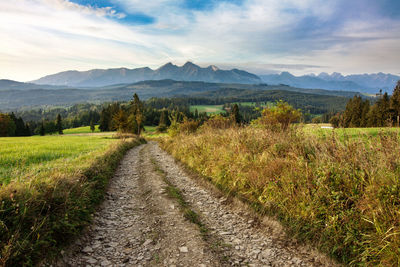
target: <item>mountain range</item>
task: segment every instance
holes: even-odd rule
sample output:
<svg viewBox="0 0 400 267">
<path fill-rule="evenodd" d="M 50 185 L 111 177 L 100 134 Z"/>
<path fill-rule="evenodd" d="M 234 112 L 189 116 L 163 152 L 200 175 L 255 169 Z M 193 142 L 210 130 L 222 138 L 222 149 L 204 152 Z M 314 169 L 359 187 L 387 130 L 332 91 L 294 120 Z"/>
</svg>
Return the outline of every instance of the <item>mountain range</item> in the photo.
<svg viewBox="0 0 400 267">
<path fill-rule="evenodd" d="M 380 89 L 389 93 L 392 93 L 392 91 L 400 77 L 395 75 L 382 73 L 370 74 L 354 74 L 345 76 L 339 73 L 335 72 L 331 74 L 325 73 L 324 72 L 317 75 L 313 74 L 300 76 L 295 76 L 288 72 L 283 72 L 279 74 L 260 75 L 263 81 L 269 84 L 284 84 L 295 87 L 306 88 L 311 88 L 309 89 L 317 88 L 329 90 L 360 91 L 359 92 L 375 94 L 373 93 L 378 93 Z"/>
<path fill-rule="evenodd" d="M 283 72 L 279 74 L 257 75 L 238 69 L 226 70 L 222 70 L 213 65 L 205 68 L 200 67 L 190 62 L 186 62 L 183 66 L 178 66 L 171 63 L 166 64 L 157 69 L 153 70 L 147 67 L 132 69 L 123 68 L 107 69 L 95 69 L 87 71 L 77 71 L 75 70 L 62 72 L 46 76 L 28 83 L 24 83 L 8 80 L 0 80 L 0 90 L 64 89 L 97 89 L 110 86 L 131 84 L 143 81 L 160 80 L 193 81 L 211 83 L 240 84 L 253 84 L 286 85 L 298 88 L 331 90 L 367 93 L 372 94 L 378 93 L 380 89 L 391 93 L 400 77 L 392 74 L 379 73 L 373 74 L 361 74 L 345 75 L 335 72 L 331 74 L 325 73 L 296 76 L 288 72 Z"/>
<path fill-rule="evenodd" d="M 222 70 L 217 67 L 212 65 L 206 68 L 200 67 L 190 62 L 186 62 L 183 66 L 177 66 L 171 63 L 168 63 L 155 70 L 146 67 L 133 69 L 122 68 L 110 69 L 97 69 L 86 71 L 68 71 L 46 76 L 31 82 L 35 84 L 64 86 L 73 87 L 98 87 L 116 84 L 124 84 L 133 83 L 146 80 L 158 80 L 169 79 L 181 81 L 198 81 L 220 83 L 237 83 L 248 84 L 261 83 L 262 81 L 258 76 L 245 71 L 236 69 L 228 70 Z"/>
</svg>

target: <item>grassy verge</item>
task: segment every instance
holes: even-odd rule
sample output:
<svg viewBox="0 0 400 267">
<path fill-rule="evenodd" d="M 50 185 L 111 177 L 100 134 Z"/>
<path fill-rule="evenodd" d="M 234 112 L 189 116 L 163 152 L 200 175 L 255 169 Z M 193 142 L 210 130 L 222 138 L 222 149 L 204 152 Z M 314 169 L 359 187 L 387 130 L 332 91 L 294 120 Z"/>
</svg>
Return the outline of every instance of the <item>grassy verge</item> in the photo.
<svg viewBox="0 0 400 267">
<path fill-rule="evenodd" d="M 117 141 L 94 153 L 87 153 L 73 159 L 67 160 L 67 164 L 50 165 L 49 170 L 30 173 L 26 173 L 26 177 L 3 186 L 0 191 L 0 266 L 28 266 L 37 265 L 47 258 L 52 258 L 78 234 L 91 220 L 91 215 L 103 197 L 108 182 L 126 151 L 144 141 L 132 138 Z"/>
<path fill-rule="evenodd" d="M 207 177 L 222 190 L 230 192 L 249 202 L 260 211 L 276 217 L 285 225 L 290 233 L 300 240 L 312 242 L 323 251 L 344 263 L 352 265 L 375 265 L 396 266 L 400 264 L 400 156 L 400 136 L 389 131 L 370 138 L 342 138 L 335 133 L 323 136 L 306 134 L 303 129 L 289 131 L 284 133 L 248 127 L 222 130 L 214 129 L 203 129 L 193 135 L 179 135 L 174 138 L 163 139 L 160 144 L 175 157 L 197 172 Z"/>
</svg>

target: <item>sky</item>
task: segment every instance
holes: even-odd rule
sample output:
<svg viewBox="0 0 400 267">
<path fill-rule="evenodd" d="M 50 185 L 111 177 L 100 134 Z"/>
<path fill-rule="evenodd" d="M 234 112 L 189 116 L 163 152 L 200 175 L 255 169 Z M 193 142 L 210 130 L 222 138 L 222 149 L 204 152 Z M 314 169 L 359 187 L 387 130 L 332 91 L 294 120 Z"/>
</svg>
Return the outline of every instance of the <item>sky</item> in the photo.
<svg viewBox="0 0 400 267">
<path fill-rule="evenodd" d="M 296 75 L 325 72 L 340 72 L 345 74 L 385 72 L 400 75 L 400 0 L 205 0 L 15 0 L 0 2 L 0 79 L 9 79 L 21 81 L 30 81 L 46 75 L 68 70 L 87 70 L 97 68 L 112 68 L 123 67 L 132 68 L 148 66 L 154 69 L 168 62 L 180 65 L 189 60 L 201 66 L 215 65 L 223 69 L 239 68 L 258 74 L 278 73 L 282 71 L 288 71 Z"/>
</svg>

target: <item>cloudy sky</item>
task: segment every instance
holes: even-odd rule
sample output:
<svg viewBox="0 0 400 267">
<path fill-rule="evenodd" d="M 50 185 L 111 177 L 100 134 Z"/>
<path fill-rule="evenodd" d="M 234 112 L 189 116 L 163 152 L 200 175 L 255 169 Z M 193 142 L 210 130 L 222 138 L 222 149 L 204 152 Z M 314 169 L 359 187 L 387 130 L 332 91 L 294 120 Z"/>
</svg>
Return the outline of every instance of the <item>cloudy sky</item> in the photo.
<svg viewBox="0 0 400 267">
<path fill-rule="evenodd" d="M 125 67 L 132 68 L 146 66 L 156 68 L 168 62 L 182 64 L 189 60 L 202 66 L 213 64 L 223 68 L 237 67 L 260 74 L 273 72 L 288 71 L 298 75 L 302 74 L 337 71 L 345 74 L 386 72 L 400 74 L 400 0 L 206 0 L 16 0 L 10 1 L 0 0 L 0 78 L 28 81 L 49 74 L 71 69 L 82 70 L 97 68 Z"/>
</svg>

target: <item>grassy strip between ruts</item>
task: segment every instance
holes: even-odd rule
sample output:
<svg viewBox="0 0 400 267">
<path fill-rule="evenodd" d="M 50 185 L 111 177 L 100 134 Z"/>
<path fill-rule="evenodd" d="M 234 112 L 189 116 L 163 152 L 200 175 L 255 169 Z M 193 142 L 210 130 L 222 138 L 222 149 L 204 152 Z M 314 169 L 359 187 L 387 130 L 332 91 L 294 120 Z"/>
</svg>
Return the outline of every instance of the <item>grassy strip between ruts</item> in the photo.
<svg viewBox="0 0 400 267">
<path fill-rule="evenodd" d="M 144 142 L 142 139 L 131 138 L 122 139 L 114 144 L 110 145 L 109 149 L 98 155 L 92 157 L 90 166 L 83 169 L 77 169 L 74 173 L 66 172 L 52 173 L 50 177 L 31 177 L 28 181 L 14 182 L 2 187 L 0 193 L 0 266 L 30 266 L 37 265 L 46 260 L 54 257 L 91 221 L 91 216 L 97 206 L 103 198 L 105 190 L 120 161 L 127 150 Z"/>
<path fill-rule="evenodd" d="M 278 132 L 250 127 L 223 129 L 200 129 L 197 133 L 188 135 L 182 134 L 175 137 L 161 140 L 161 146 L 190 168 L 208 178 L 221 189 L 232 193 L 249 202 L 260 211 L 278 218 L 294 236 L 301 240 L 309 240 L 322 250 L 344 263 L 356 266 L 398 266 L 400 261 L 400 138 L 396 133 L 384 132 L 375 137 L 342 139 L 334 133 L 323 137 L 316 135 L 305 134 L 302 129 L 285 132 Z"/>
</svg>

